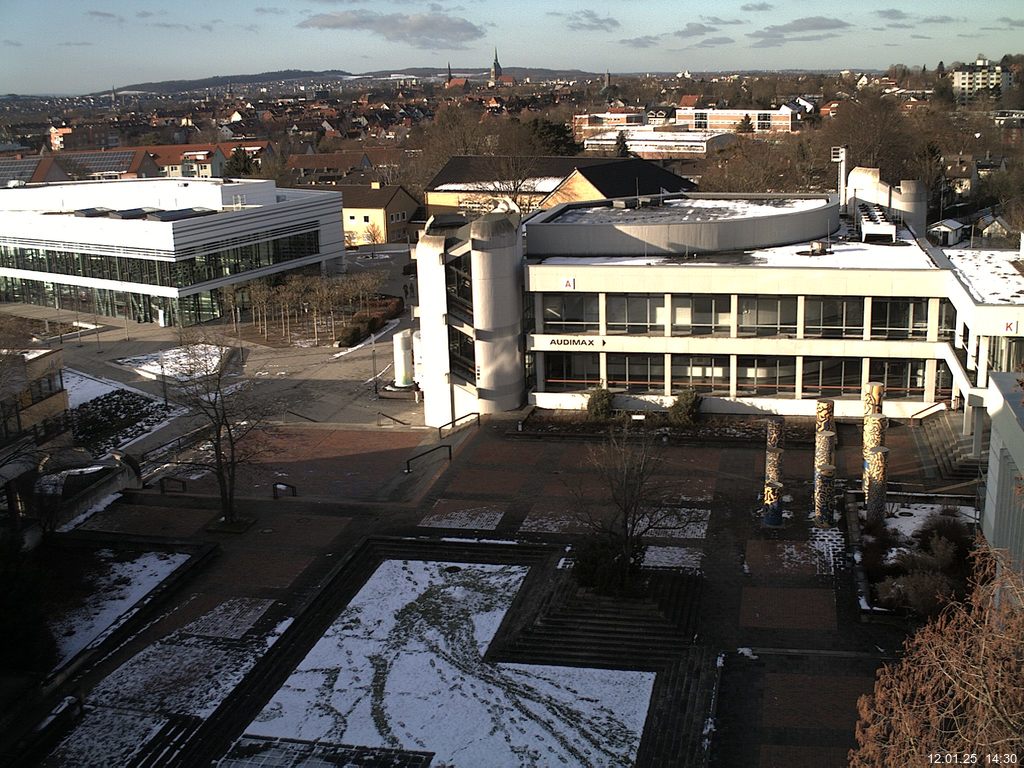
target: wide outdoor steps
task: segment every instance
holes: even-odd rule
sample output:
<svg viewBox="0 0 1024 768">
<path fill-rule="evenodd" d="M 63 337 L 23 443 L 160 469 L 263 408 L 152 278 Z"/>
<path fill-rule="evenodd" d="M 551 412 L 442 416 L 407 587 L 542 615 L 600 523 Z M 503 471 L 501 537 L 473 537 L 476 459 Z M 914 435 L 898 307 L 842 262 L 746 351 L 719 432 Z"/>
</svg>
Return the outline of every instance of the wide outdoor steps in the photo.
<svg viewBox="0 0 1024 768">
<path fill-rule="evenodd" d="M 572 585 L 556 595 L 531 625 L 509 640 L 496 655 L 496 660 L 511 662 L 611 668 L 656 670 L 679 659 L 694 641 L 701 580 L 699 576 L 679 573 L 652 574 L 651 587 L 648 596 L 616 598 L 601 596 Z"/>
<path fill-rule="evenodd" d="M 927 417 L 920 422 L 919 433 L 932 460 L 931 466 L 936 476 L 935 482 L 947 490 L 954 490 L 963 485 L 963 492 L 973 492 L 973 485 L 979 478 L 981 470 L 987 465 L 989 445 L 989 434 L 987 430 L 982 437 L 982 450 L 979 457 L 972 457 L 974 437 L 962 435 L 963 414 L 956 412 L 944 411 Z"/>
</svg>

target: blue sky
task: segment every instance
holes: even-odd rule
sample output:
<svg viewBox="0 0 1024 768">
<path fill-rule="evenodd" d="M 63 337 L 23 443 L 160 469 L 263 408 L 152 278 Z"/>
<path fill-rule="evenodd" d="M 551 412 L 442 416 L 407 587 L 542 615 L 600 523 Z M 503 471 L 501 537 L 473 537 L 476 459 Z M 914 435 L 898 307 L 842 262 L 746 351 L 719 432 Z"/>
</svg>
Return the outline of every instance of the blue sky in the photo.
<svg viewBox="0 0 1024 768">
<path fill-rule="evenodd" d="M 341 69 L 354 72 L 420 66 L 487 67 L 497 46 L 502 64 L 617 72 L 794 68 L 831 69 L 883 68 L 893 63 L 934 67 L 938 61 L 971 60 L 980 52 L 992 58 L 1024 50 L 1024 4 L 1019 0 L 992 0 L 980 6 L 942 0 L 897 3 L 892 0 L 824 4 L 810 0 L 593 0 L 589 2 L 482 0 L 449 3 L 406 0 L 225 0 L 152 3 L 145 0 L 69 0 L 48 4 L 18 0 L 0 0 L 0 93 L 84 93 L 135 82 L 257 72 L 281 69 Z"/>
</svg>

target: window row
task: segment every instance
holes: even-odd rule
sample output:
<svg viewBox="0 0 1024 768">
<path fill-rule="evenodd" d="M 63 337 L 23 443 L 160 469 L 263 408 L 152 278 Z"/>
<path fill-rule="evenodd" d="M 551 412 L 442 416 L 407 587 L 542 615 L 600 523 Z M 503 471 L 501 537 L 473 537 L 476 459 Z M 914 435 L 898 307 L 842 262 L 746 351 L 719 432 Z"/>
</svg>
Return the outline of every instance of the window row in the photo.
<svg viewBox="0 0 1024 768">
<path fill-rule="evenodd" d="M 198 254 L 193 257 L 173 262 L 105 255 L 84 254 L 75 252 L 0 246 L 0 267 L 53 274 L 69 275 L 140 284 L 183 288 L 209 281 L 318 254 L 320 247 L 318 230 L 300 234 Z"/>
<path fill-rule="evenodd" d="M 691 388 L 702 394 L 730 397 L 731 360 L 729 355 L 696 355 L 674 354 L 670 356 L 670 370 L 665 372 L 666 356 L 662 354 L 636 354 L 606 353 L 607 387 L 639 394 L 665 394 L 666 372 L 672 394 Z M 736 356 L 736 397 L 796 397 L 797 358 L 792 356 Z M 801 384 L 801 397 L 860 397 L 864 378 L 862 358 L 820 358 L 804 357 Z M 546 391 L 583 391 L 601 386 L 600 353 L 568 353 L 546 352 L 544 356 L 544 382 Z M 924 399 L 926 361 L 903 359 L 871 359 L 867 379 L 884 382 L 888 399 Z M 952 377 L 944 361 L 938 361 L 937 397 L 948 397 L 951 391 Z"/>
<path fill-rule="evenodd" d="M 606 334 L 664 335 L 667 325 L 672 336 L 729 335 L 732 315 L 730 296 L 725 294 L 671 295 L 669 305 L 664 294 L 611 294 L 606 297 Z M 810 338 L 863 338 L 865 325 L 864 297 L 829 297 L 807 296 L 804 303 L 804 336 Z M 738 299 L 737 331 L 739 336 L 794 336 L 797 332 L 797 298 L 793 296 L 740 295 Z M 593 293 L 544 293 L 541 298 L 544 333 L 595 333 L 600 331 L 600 295 Z M 873 338 L 926 338 L 928 325 L 928 299 L 875 299 L 871 302 L 870 333 Z M 950 339 L 955 331 L 955 309 L 947 299 L 940 300 L 938 323 L 940 339 Z"/>
</svg>

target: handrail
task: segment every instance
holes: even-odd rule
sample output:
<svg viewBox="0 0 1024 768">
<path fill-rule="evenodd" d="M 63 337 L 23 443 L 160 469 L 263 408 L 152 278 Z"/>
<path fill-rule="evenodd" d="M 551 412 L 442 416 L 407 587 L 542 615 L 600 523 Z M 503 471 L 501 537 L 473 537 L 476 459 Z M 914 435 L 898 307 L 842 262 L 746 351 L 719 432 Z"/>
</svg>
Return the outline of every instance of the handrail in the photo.
<svg viewBox="0 0 1024 768">
<path fill-rule="evenodd" d="M 453 427 L 461 420 L 471 417 L 475 417 L 477 427 L 481 426 L 481 420 L 479 412 L 472 412 L 453 419 L 453 420 L 438 427 L 438 439 L 442 439 L 442 432 L 444 428 Z"/>
<path fill-rule="evenodd" d="M 942 400 L 944 401 L 938 401 L 929 405 L 910 416 L 908 420 L 912 422 L 923 419 L 926 415 L 930 415 L 929 411 L 936 409 L 941 405 L 943 409 L 948 410 L 950 406 L 949 402 Z"/>
<path fill-rule="evenodd" d="M 412 457 L 406 461 L 406 467 L 404 471 L 405 475 L 411 473 L 411 463 L 415 460 L 441 449 L 447 449 L 448 455 L 448 461 L 451 462 L 452 458 L 452 446 L 449 444 L 441 444 L 425 451 Z"/>
<path fill-rule="evenodd" d="M 380 427 L 382 426 L 381 417 L 384 417 L 397 424 L 407 426 L 410 424 L 404 421 L 385 413 L 378 411 L 377 414 L 377 426 Z"/>
</svg>

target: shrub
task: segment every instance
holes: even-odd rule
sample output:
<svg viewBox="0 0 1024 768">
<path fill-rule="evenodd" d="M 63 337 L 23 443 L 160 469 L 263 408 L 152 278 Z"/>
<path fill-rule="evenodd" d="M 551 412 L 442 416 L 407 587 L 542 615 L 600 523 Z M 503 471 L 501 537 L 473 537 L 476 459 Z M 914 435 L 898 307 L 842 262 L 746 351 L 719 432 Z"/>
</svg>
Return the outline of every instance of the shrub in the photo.
<svg viewBox="0 0 1024 768">
<path fill-rule="evenodd" d="M 677 396 L 672 404 L 668 409 L 668 420 L 674 427 L 686 427 L 691 426 L 695 423 L 702 399 L 692 388 L 686 388 Z"/>
<path fill-rule="evenodd" d="M 975 541 L 974 535 L 967 524 L 957 517 L 949 516 L 944 512 L 929 516 L 914 535 L 922 542 L 927 542 L 936 535 L 952 543 L 955 547 L 957 559 L 961 561 L 965 560 L 973 548 Z"/>
<path fill-rule="evenodd" d="M 604 594 L 617 594 L 630 589 L 630 578 L 623 583 L 624 577 L 620 564 L 622 550 L 621 542 L 606 536 L 589 536 L 574 549 L 574 571 L 577 581 L 583 586 Z M 636 576 L 642 567 L 647 547 L 642 545 L 635 548 L 627 573 L 628 577 Z"/>
<path fill-rule="evenodd" d="M 943 573 L 936 571 L 917 571 L 905 575 L 887 579 L 880 583 L 877 588 L 879 599 L 888 606 L 906 608 L 923 617 L 930 617 L 938 614 L 953 597 L 955 592 L 953 581 Z"/>
<path fill-rule="evenodd" d="M 369 334 L 369 328 L 366 321 L 359 320 L 355 320 L 342 327 L 338 333 L 337 342 L 338 346 L 350 347 L 355 345 Z"/>
<path fill-rule="evenodd" d="M 897 556 L 896 563 L 901 569 L 908 573 L 923 571 L 938 571 L 946 573 L 956 570 L 960 560 L 957 555 L 957 549 L 956 544 L 934 532 L 923 548 L 915 551 L 904 552 Z"/>
<path fill-rule="evenodd" d="M 605 388 L 599 388 L 590 391 L 587 403 L 588 418 L 595 421 L 608 420 L 612 417 L 614 396 L 612 392 Z"/>
</svg>

